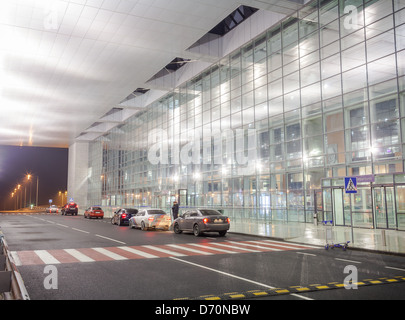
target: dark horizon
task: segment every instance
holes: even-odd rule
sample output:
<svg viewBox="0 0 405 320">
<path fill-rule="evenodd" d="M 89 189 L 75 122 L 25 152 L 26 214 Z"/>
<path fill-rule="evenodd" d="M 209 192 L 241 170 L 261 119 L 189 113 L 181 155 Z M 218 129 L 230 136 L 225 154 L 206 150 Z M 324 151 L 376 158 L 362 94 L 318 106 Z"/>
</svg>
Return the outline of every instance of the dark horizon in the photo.
<svg viewBox="0 0 405 320">
<path fill-rule="evenodd" d="M 29 186 L 26 177 L 27 173 L 32 175 L 31 190 L 31 203 L 35 204 L 36 198 L 36 193 L 37 177 L 39 177 L 38 205 L 49 205 L 49 199 L 53 199 L 53 203 L 60 204 L 62 199 L 58 199 L 58 191 L 67 191 L 68 148 L 60 148 L 28 147 L 10 146 L 0 146 L 0 210 L 14 210 L 16 200 L 12 198 L 11 194 L 18 184 L 21 184 L 23 191 L 21 191 L 24 200 L 27 199 L 27 205 L 30 197 Z M 25 197 L 25 191 L 27 192 Z"/>
</svg>

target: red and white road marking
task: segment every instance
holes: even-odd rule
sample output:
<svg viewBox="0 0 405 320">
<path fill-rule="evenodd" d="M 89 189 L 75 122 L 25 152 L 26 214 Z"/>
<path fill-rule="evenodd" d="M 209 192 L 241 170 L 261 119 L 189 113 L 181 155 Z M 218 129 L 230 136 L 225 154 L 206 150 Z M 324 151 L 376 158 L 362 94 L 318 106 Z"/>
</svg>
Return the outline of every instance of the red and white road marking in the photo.
<svg viewBox="0 0 405 320">
<path fill-rule="evenodd" d="M 231 254 L 246 253 L 253 253 L 279 251 L 294 250 L 321 249 L 319 247 L 308 245 L 295 244 L 269 240 L 263 240 L 259 241 L 238 241 L 212 242 L 201 244 L 192 243 L 188 244 L 146 245 L 140 246 L 127 246 L 100 248 L 90 248 L 72 249 L 50 250 L 13 251 L 12 254 L 15 259 L 17 266 L 34 265 L 50 265 L 72 263 L 90 263 L 100 261 L 117 261 L 141 259 L 148 259 L 174 257 L 183 257 L 197 255 Z"/>
</svg>

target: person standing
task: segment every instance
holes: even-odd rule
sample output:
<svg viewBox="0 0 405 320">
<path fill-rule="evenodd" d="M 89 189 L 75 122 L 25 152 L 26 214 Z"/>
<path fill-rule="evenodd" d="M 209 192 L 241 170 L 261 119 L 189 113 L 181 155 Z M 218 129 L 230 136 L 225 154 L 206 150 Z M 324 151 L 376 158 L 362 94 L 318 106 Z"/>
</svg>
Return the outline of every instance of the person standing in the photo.
<svg viewBox="0 0 405 320">
<path fill-rule="evenodd" d="M 172 209 L 173 219 L 173 221 L 178 218 L 179 206 L 177 202 L 178 201 L 174 201 Z"/>
</svg>

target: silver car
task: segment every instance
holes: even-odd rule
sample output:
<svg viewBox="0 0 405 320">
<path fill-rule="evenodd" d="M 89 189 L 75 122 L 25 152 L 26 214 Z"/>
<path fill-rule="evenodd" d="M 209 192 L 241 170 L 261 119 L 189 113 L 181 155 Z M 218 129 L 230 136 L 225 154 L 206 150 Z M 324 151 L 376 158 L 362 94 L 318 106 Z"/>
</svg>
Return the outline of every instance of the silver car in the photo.
<svg viewBox="0 0 405 320">
<path fill-rule="evenodd" d="M 225 236 L 230 227 L 230 219 L 219 212 L 219 211 L 211 209 L 193 209 L 187 211 L 174 221 L 173 229 L 176 234 L 180 234 L 184 231 L 192 231 L 195 236 L 199 236 L 204 232 L 218 232 L 220 236 Z"/>
<path fill-rule="evenodd" d="M 158 229 L 169 230 L 171 223 L 171 217 L 164 211 L 160 209 L 142 209 L 137 214 L 132 216 L 129 221 L 129 228 L 140 228 L 141 230 Z"/>
<path fill-rule="evenodd" d="M 56 205 L 52 205 L 48 208 L 46 208 L 46 212 L 49 213 L 58 213 L 59 211 L 58 207 Z"/>
</svg>

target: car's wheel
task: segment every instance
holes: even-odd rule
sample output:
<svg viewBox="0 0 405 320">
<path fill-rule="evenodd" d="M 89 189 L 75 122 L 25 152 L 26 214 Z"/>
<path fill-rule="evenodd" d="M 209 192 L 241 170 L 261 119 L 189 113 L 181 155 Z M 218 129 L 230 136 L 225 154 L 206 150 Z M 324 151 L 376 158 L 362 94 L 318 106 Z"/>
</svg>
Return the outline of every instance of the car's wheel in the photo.
<svg viewBox="0 0 405 320">
<path fill-rule="evenodd" d="M 146 231 L 147 230 L 144 222 L 142 220 L 141 225 L 141 229 L 142 231 Z"/>
<path fill-rule="evenodd" d="M 195 224 L 193 228 L 193 232 L 196 237 L 200 236 L 201 232 L 198 224 Z"/>
<path fill-rule="evenodd" d="M 173 229 L 175 234 L 181 234 L 182 232 L 178 223 L 175 223 Z"/>
<path fill-rule="evenodd" d="M 224 237 L 226 235 L 227 231 L 226 230 L 224 231 L 219 231 L 219 236 Z"/>
</svg>

